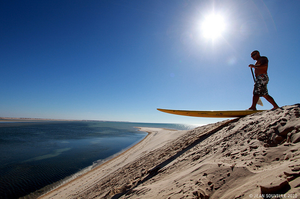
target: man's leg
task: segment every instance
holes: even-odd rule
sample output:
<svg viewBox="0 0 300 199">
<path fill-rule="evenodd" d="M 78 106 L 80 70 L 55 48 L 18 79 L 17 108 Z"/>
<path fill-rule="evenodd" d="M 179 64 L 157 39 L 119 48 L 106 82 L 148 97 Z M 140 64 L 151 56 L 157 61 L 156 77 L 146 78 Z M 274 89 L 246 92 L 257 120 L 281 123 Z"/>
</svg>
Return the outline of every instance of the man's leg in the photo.
<svg viewBox="0 0 300 199">
<path fill-rule="evenodd" d="M 279 107 L 273 98 L 269 95 L 264 95 L 263 97 L 269 102 L 273 105 L 273 109 L 272 110 L 279 108 Z"/>
<path fill-rule="evenodd" d="M 248 109 L 251 110 L 257 110 L 256 107 L 256 105 L 259 99 L 259 95 L 253 95 L 252 106 Z"/>
</svg>

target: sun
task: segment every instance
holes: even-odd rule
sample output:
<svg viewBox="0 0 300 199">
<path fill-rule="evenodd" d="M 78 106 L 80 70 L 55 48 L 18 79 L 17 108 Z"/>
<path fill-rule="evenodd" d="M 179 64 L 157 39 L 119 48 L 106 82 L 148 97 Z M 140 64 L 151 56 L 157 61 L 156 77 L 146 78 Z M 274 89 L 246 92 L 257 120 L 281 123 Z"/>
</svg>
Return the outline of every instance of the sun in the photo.
<svg viewBox="0 0 300 199">
<path fill-rule="evenodd" d="M 208 39 L 212 39 L 213 40 L 221 36 L 225 29 L 225 23 L 224 18 L 220 15 L 212 14 L 205 17 L 205 18 L 202 24 L 201 29 L 204 37 Z"/>
</svg>

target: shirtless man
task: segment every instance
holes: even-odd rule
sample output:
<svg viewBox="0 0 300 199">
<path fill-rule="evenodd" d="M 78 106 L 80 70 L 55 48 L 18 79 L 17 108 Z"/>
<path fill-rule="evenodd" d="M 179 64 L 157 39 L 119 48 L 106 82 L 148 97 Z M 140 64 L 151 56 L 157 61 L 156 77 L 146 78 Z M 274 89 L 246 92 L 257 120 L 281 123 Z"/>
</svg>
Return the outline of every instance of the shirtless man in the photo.
<svg viewBox="0 0 300 199">
<path fill-rule="evenodd" d="M 273 109 L 272 110 L 279 108 L 279 107 L 274 100 L 268 93 L 267 86 L 269 79 L 267 74 L 268 66 L 268 58 L 264 56 L 260 56 L 260 52 L 256 50 L 251 53 L 252 60 L 256 60 L 256 61 L 255 65 L 251 64 L 248 66 L 255 69 L 255 74 L 256 78 L 254 86 L 253 95 L 252 106 L 248 109 L 251 110 L 256 110 L 256 105 L 260 96 L 262 96 L 269 102 L 273 105 Z"/>
</svg>

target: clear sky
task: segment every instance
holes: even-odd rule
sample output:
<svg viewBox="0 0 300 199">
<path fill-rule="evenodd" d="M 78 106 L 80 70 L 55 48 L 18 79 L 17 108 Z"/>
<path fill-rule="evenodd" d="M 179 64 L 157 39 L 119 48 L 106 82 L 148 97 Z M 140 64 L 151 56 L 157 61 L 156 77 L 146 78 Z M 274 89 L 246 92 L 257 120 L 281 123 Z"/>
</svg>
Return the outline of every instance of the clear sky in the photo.
<svg viewBox="0 0 300 199">
<path fill-rule="evenodd" d="M 68 119 L 86 119 L 139 122 L 164 122 L 202 124 L 217 121 L 219 119 L 196 118 L 172 115 L 159 112 L 156 108 L 199 110 L 243 110 L 249 108 L 252 100 L 253 80 L 248 65 L 254 62 L 249 54 L 254 50 L 258 50 L 269 59 L 269 93 L 280 106 L 299 103 L 300 49 L 300 0 L 141 0 L 12 0 L 0 0 L 0 7 L 0 117 L 22 117 Z M 216 23 L 212 20 L 207 21 L 211 16 L 215 16 L 217 28 L 210 33 L 204 24 Z M 273 107 L 263 98 L 264 106 L 257 109 L 270 109 Z"/>
</svg>

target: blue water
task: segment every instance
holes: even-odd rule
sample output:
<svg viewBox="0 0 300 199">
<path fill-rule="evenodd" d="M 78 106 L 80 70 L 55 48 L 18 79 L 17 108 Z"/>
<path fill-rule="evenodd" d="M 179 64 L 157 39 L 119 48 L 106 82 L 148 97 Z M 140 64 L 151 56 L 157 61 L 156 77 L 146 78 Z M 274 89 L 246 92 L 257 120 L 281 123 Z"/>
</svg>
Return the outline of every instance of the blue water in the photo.
<svg viewBox="0 0 300 199">
<path fill-rule="evenodd" d="M 136 143 L 145 137 L 147 133 L 137 131 L 136 127 L 153 127 L 168 128 L 182 130 L 194 128 L 194 126 L 185 125 L 169 124 L 138 123 L 120 122 L 77 121 L 67 122 L 55 122 L 29 122 L 7 123 L 0 123 L 0 198 L 19 198 L 72 175 L 86 168 L 123 150 Z"/>
</svg>

